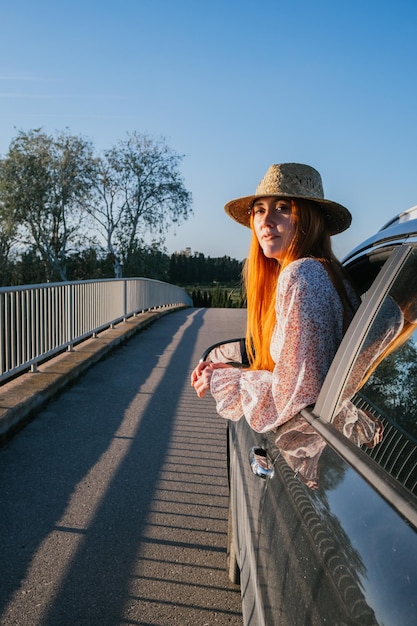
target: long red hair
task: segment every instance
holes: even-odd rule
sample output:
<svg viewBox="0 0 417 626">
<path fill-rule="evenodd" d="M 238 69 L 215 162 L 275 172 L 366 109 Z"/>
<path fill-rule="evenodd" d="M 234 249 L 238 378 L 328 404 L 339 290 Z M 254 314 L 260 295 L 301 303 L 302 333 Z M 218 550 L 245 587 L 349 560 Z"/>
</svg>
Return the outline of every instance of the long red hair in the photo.
<svg viewBox="0 0 417 626">
<path fill-rule="evenodd" d="M 313 202 L 301 199 L 291 199 L 292 211 L 292 219 L 295 226 L 295 234 L 284 258 L 280 264 L 276 259 L 265 258 L 254 231 L 252 214 L 251 219 L 252 237 L 249 252 L 243 268 L 243 279 L 246 292 L 247 306 L 247 318 L 246 347 L 252 369 L 265 369 L 273 371 L 274 363 L 270 354 L 270 344 L 276 321 L 275 309 L 276 291 L 280 273 L 291 261 L 308 256 L 316 258 L 323 263 L 341 299 L 345 314 L 345 328 L 353 315 L 353 308 L 345 288 L 346 275 L 341 265 L 332 252 L 330 237 L 327 228 L 323 210 Z"/>
</svg>

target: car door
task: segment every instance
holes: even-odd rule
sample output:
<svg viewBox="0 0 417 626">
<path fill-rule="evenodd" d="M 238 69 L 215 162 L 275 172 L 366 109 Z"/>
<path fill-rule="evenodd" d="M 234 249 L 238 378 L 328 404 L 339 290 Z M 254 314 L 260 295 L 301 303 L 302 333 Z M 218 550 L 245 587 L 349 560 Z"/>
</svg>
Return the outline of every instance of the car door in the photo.
<svg viewBox="0 0 417 626">
<path fill-rule="evenodd" d="M 242 433 L 234 436 L 238 446 L 252 443 L 263 448 L 273 463 L 274 475 L 264 480 L 254 477 L 260 484 L 256 498 L 250 497 L 257 487 L 244 487 L 247 509 L 260 507 L 250 531 L 251 550 L 255 557 L 256 575 L 246 602 L 246 587 L 242 589 L 245 624 L 289 625 L 298 624 L 380 624 L 396 626 L 414 626 L 417 622 L 417 366 L 415 323 L 417 319 L 417 252 L 415 247 L 405 245 L 394 250 L 355 317 L 334 360 L 315 408 L 307 410 L 276 432 L 261 437 L 243 434 L 250 430 L 243 420 L 231 428 Z M 398 339 L 407 316 L 414 332 L 396 346 L 396 350 L 384 358 L 363 386 L 362 380 L 388 346 Z M 378 418 L 384 426 L 383 439 L 372 448 L 365 444 L 367 429 Z"/>
</svg>

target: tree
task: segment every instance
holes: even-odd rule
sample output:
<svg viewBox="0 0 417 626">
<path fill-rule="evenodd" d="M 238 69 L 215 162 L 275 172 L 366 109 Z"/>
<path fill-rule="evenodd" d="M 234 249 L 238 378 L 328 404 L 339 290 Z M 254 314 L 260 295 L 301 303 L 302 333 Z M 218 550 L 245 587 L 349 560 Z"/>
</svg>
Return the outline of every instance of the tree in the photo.
<svg viewBox="0 0 417 626">
<path fill-rule="evenodd" d="M 2 202 L 0 202 L 0 285 L 5 285 L 10 284 L 11 280 L 12 272 L 11 252 L 13 244 L 16 242 L 17 224 L 13 212 L 8 210 Z M 0 197 L 1 195 L 1 184 L 2 186 L 1 167 L 2 164 L 0 160 Z"/>
<path fill-rule="evenodd" d="M 177 154 L 167 146 L 164 140 L 154 140 L 145 135 L 132 133 L 96 160 L 95 171 L 91 181 L 95 194 L 88 208 L 90 215 L 96 220 L 107 251 L 112 257 L 116 277 L 121 277 L 123 265 L 131 265 L 131 258 L 135 256 L 138 250 L 146 246 L 146 238 L 149 234 L 154 237 L 150 247 L 154 248 L 163 244 L 165 234 L 169 228 L 187 219 L 191 212 L 191 194 L 186 189 L 178 168 L 183 157 Z"/>
<path fill-rule="evenodd" d="M 20 254 L 19 258 L 16 259 L 11 269 L 11 280 L 6 283 L 9 285 L 24 285 L 45 283 L 47 279 L 45 273 L 45 266 L 40 257 L 34 249 L 28 249 Z"/>
<path fill-rule="evenodd" d="M 125 277 L 142 277 L 160 280 L 170 282 L 169 268 L 170 262 L 169 257 L 165 251 L 159 249 L 155 246 L 143 246 L 132 251 L 123 266 L 124 274 Z"/>
<path fill-rule="evenodd" d="M 20 131 L 11 144 L 5 159 L 1 162 L 0 173 L 0 188 L 2 201 L 8 214 L 13 214 L 21 229 L 22 242 L 35 249 L 39 254 L 45 266 L 46 273 L 49 280 L 61 279 L 66 281 L 66 264 L 69 251 L 78 248 L 83 240 L 82 227 L 85 206 L 90 190 L 92 166 L 94 162 L 91 144 L 83 138 L 72 136 L 65 132 L 53 137 L 44 133 L 39 129 L 26 132 Z"/>
<path fill-rule="evenodd" d="M 417 439 L 417 346 L 413 339 L 409 339 L 398 349 L 382 361 L 370 378 L 363 390 L 364 396 L 393 419 L 410 434 Z"/>
</svg>

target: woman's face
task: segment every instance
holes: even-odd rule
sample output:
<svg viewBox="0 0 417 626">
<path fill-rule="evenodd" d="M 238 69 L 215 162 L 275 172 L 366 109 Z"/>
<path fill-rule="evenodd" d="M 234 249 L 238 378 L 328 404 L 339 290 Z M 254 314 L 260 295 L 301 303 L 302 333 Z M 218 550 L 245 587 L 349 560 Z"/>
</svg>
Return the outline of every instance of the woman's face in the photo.
<svg viewBox="0 0 417 626">
<path fill-rule="evenodd" d="M 252 207 L 253 221 L 253 225 L 256 236 L 266 258 L 274 258 L 278 261 L 283 260 L 292 241 L 296 230 L 292 214 L 292 207 L 291 200 L 286 198 L 269 197 L 265 197 L 256 200 Z"/>
</svg>

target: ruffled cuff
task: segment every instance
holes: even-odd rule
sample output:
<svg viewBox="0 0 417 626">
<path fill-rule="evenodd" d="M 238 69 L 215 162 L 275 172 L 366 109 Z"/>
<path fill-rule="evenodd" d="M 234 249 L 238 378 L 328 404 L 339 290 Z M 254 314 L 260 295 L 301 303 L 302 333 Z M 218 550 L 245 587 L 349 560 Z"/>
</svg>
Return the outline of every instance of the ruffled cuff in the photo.
<svg viewBox="0 0 417 626">
<path fill-rule="evenodd" d="M 216 411 L 223 417 L 237 422 L 242 417 L 243 413 L 241 398 L 240 382 L 242 370 L 233 368 L 222 368 L 213 370 L 210 385 L 210 391 L 216 402 Z"/>
</svg>

